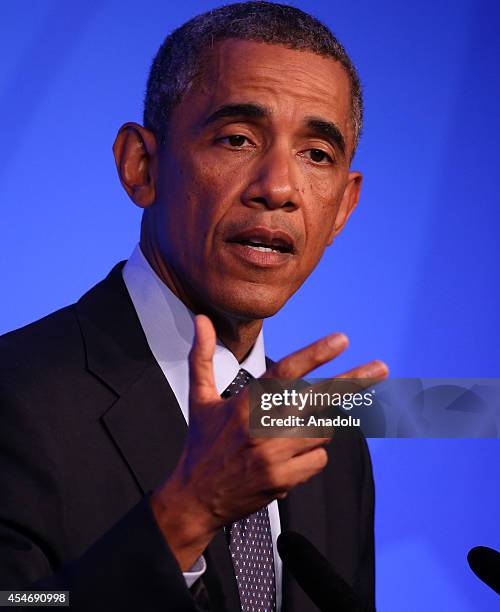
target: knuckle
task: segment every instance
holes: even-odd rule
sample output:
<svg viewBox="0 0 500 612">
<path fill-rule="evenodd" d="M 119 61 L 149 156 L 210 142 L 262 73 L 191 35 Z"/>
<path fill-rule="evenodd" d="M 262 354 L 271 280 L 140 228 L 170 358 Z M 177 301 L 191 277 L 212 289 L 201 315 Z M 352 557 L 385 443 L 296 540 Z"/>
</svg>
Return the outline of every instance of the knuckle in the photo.
<svg viewBox="0 0 500 612">
<path fill-rule="evenodd" d="M 324 361 L 325 355 L 325 347 L 323 343 L 318 343 L 314 345 L 311 357 L 313 362 L 317 364 L 321 363 Z"/>
<path fill-rule="evenodd" d="M 285 358 L 277 364 L 276 369 L 275 367 L 276 372 L 275 376 L 278 378 L 283 378 L 285 379 L 294 378 L 293 373 L 293 369 L 289 359 Z"/>
<path fill-rule="evenodd" d="M 272 490 L 278 490 L 282 491 L 285 487 L 283 482 L 282 482 L 277 473 L 271 466 L 267 471 L 266 478 L 267 487 Z"/>
<path fill-rule="evenodd" d="M 328 454 L 325 448 L 322 447 L 317 449 L 316 454 L 317 452 L 317 464 L 319 469 L 323 469 L 328 463 Z"/>
<path fill-rule="evenodd" d="M 256 467 L 260 472 L 266 475 L 271 468 L 272 464 L 270 460 L 269 454 L 265 447 L 261 445 L 257 445 L 259 446 L 254 446 L 254 459 Z"/>
<path fill-rule="evenodd" d="M 272 490 L 283 489 L 283 484 L 279 477 L 279 473 L 267 452 L 260 450 L 257 454 L 255 464 L 263 484 L 264 488 Z"/>
</svg>

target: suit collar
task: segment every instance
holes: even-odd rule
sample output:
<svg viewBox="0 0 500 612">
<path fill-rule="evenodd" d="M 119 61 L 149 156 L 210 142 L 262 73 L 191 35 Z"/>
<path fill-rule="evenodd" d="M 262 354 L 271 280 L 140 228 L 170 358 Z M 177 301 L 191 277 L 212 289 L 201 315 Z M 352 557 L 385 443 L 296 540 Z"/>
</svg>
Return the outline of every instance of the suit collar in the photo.
<svg viewBox="0 0 500 612">
<path fill-rule="evenodd" d="M 75 306 L 82 334 L 86 356 L 87 369 L 100 379 L 118 395 L 122 395 L 154 361 L 150 350 L 122 278 L 122 269 L 125 262 L 120 262 L 111 271 L 107 277 L 83 296 Z"/>
</svg>

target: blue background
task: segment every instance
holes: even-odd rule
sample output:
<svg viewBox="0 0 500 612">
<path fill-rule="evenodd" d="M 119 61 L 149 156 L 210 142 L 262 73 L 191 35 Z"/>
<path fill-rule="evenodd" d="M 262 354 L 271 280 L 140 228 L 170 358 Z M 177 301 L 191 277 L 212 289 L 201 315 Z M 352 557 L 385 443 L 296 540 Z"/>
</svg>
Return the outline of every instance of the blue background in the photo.
<svg viewBox="0 0 500 612">
<path fill-rule="evenodd" d="M 345 44 L 360 72 L 365 87 L 366 119 L 364 138 L 353 165 L 365 174 L 362 200 L 350 223 L 301 290 L 266 327 L 268 353 L 277 358 L 329 332 L 341 329 L 350 336 L 351 347 L 337 362 L 320 369 L 326 376 L 375 357 L 386 359 L 394 376 L 498 377 L 497 339 L 500 326 L 498 152 L 500 86 L 498 77 L 500 4 L 493 1 L 464 0 L 406 3 L 394 1 L 295 2 L 325 21 Z M 115 175 L 110 145 L 121 122 L 140 119 L 146 76 L 153 55 L 165 35 L 184 20 L 218 4 L 185 0 L 173 7 L 167 2 L 33 0 L 2 4 L 0 23 L 0 110 L 2 142 L 0 149 L 1 271 L 0 332 L 13 329 L 77 299 L 92 284 L 102 278 L 117 260 L 127 258 L 138 238 L 140 212 L 129 202 Z M 499 609 L 499 598 L 470 572 L 465 559 L 469 548 L 480 543 L 500 548 L 498 476 L 499 448 L 498 440 L 374 440 L 370 442 L 377 485 L 377 598 L 380 611 L 453 610 L 457 612 Z"/>
</svg>

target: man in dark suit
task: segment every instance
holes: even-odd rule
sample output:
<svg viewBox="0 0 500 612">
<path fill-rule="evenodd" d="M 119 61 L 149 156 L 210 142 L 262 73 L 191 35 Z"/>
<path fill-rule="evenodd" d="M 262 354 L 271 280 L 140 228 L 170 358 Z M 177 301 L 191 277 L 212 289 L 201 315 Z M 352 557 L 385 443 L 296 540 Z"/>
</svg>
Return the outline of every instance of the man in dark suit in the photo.
<svg viewBox="0 0 500 612">
<path fill-rule="evenodd" d="M 114 148 L 120 180 L 134 203 L 144 209 L 140 243 L 127 263 L 116 266 L 107 278 L 71 306 L 0 339 L 2 428 L 0 434 L 0 588 L 39 587 L 70 590 L 74 610 L 97 610 L 308 610 L 312 605 L 284 570 L 275 548 L 278 533 L 288 528 L 304 533 L 323 553 L 369 608 L 373 608 L 373 484 L 367 447 L 363 439 L 252 438 L 248 431 L 248 395 L 245 385 L 253 377 L 299 378 L 338 355 L 348 344 L 344 335 L 335 333 L 276 363 L 265 361 L 261 320 L 276 313 L 305 280 L 347 220 L 359 197 L 361 174 L 349 170 L 361 126 L 361 94 L 356 72 L 343 48 L 323 25 L 297 9 L 259 2 L 231 5 L 191 20 L 166 39 L 152 64 L 145 104 L 145 127 L 130 122 L 120 129 Z M 353 377 L 380 379 L 388 373 L 384 364 L 376 361 L 346 373 Z"/>
</svg>

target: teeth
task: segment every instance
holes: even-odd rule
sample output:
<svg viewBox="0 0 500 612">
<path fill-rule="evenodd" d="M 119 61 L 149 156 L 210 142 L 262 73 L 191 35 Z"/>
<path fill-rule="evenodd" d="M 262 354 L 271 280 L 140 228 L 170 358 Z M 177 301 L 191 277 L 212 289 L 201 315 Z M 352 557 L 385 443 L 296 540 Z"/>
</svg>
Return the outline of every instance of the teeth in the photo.
<svg viewBox="0 0 500 612">
<path fill-rule="evenodd" d="M 275 249 L 268 247 L 252 245 L 247 245 L 248 247 L 259 251 L 266 252 L 280 252 L 276 249 Z"/>
</svg>

